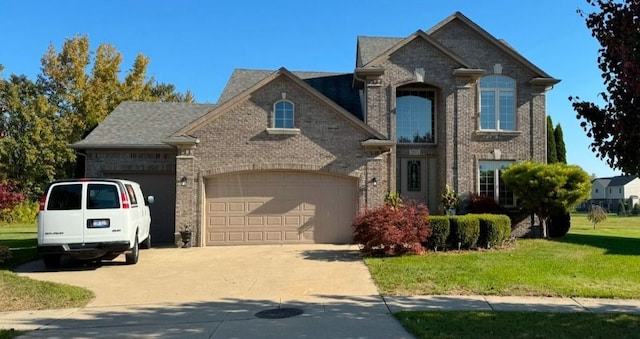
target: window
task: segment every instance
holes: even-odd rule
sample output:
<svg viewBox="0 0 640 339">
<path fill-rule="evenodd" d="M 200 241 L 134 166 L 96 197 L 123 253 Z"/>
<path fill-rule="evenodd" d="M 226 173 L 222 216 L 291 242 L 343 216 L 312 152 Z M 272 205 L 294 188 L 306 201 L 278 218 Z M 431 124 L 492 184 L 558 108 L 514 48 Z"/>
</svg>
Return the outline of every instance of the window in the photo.
<svg viewBox="0 0 640 339">
<path fill-rule="evenodd" d="M 434 128 L 435 124 L 434 91 L 417 88 L 407 87 L 397 89 L 396 96 L 396 139 L 398 143 L 434 143 L 435 139 Z"/>
<path fill-rule="evenodd" d="M 60 184 L 52 187 L 47 207 L 47 210 L 77 210 L 81 209 L 82 193 L 82 184 Z"/>
<path fill-rule="evenodd" d="M 120 208 L 120 201 L 117 186 L 110 184 L 89 184 L 87 190 L 87 209 L 109 209 Z"/>
<path fill-rule="evenodd" d="M 137 207 L 137 200 L 134 189 L 130 184 L 127 184 L 126 187 L 130 202 L 131 202 L 132 207 Z"/>
<path fill-rule="evenodd" d="M 497 75 L 484 76 L 480 81 L 480 129 L 485 130 L 500 130 L 515 131 L 515 81 L 507 76 Z"/>
<path fill-rule="evenodd" d="M 505 185 L 500 176 L 502 170 L 508 167 L 513 162 L 507 161 L 479 161 L 479 194 L 482 195 L 491 197 L 502 206 L 515 206 L 515 197 L 513 193 L 507 190 Z"/>
<path fill-rule="evenodd" d="M 294 128 L 294 106 L 292 102 L 286 100 L 282 100 L 274 103 L 274 128 Z"/>
<path fill-rule="evenodd" d="M 407 191 L 412 192 L 419 192 L 421 189 L 421 164 L 420 160 L 411 160 L 407 162 Z"/>
</svg>

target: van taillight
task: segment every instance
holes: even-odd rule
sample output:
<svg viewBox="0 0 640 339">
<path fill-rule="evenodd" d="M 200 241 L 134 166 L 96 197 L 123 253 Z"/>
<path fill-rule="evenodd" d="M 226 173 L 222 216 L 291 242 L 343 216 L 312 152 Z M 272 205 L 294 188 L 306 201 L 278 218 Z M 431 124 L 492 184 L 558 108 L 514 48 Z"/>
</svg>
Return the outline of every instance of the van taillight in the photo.
<svg viewBox="0 0 640 339">
<path fill-rule="evenodd" d="M 39 210 L 42 211 L 45 209 L 46 197 L 46 195 L 42 195 L 44 196 L 41 196 L 39 206 Z"/>
<path fill-rule="evenodd" d="M 125 209 L 129 209 L 130 207 L 130 205 L 128 199 L 127 194 L 123 192 L 122 194 L 121 192 L 121 200 L 122 208 Z"/>
</svg>

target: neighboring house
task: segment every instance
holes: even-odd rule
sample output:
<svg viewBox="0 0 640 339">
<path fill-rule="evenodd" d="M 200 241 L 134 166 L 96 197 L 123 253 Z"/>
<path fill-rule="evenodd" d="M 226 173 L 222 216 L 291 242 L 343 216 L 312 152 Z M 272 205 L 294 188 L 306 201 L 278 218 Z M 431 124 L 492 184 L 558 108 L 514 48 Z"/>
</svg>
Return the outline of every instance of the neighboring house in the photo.
<svg viewBox="0 0 640 339">
<path fill-rule="evenodd" d="M 640 196 L 640 179 L 636 176 L 615 176 L 617 177 L 603 178 L 597 178 L 592 181 L 591 197 L 588 203 L 602 206 L 612 212 L 617 212 L 622 201 L 628 202 L 631 208 L 637 203 Z"/>
<path fill-rule="evenodd" d="M 546 91 L 559 82 L 531 63 L 503 41 L 498 40 L 460 13 L 455 13 L 425 33 L 420 30 L 404 38 L 362 37 L 357 38 L 356 68 L 353 73 L 292 72 L 284 68 L 274 71 L 239 69 L 233 72 L 216 105 L 128 102 L 122 103 L 85 139 L 72 146 L 86 155 L 86 175 L 124 177 L 139 181 L 148 194 L 156 195 L 156 205 L 152 206 L 153 236 L 156 242 L 173 242 L 174 232 L 186 226 L 193 228 L 198 245 L 257 244 L 262 243 L 349 243 L 352 235 L 351 222 L 358 212 L 381 205 L 387 192 L 396 191 L 406 198 L 425 202 L 433 213 L 441 212 L 440 197 L 443 186 L 448 183 L 461 194 L 476 193 L 491 196 L 504 206 L 513 206 L 516 201 L 500 179 L 501 170 L 513 162 L 527 160 L 546 161 Z"/>
</svg>

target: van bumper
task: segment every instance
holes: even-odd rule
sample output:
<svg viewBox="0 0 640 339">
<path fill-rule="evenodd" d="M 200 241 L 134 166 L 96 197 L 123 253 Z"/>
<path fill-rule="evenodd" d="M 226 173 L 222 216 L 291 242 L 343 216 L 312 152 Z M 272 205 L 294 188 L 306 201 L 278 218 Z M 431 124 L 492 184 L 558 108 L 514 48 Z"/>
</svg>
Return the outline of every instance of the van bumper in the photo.
<svg viewBox="0 0 640 339">
<path fill-rule="evenodd" d="M 69 244 L 38 245 L 37 249 L 39 253 L 48 254 L 79 254 L 85 252 L 124 252 L 130 249 L 130 245 L 128 241 L 119 241 L 117 242 L 85 243 Z"/>
</svg>

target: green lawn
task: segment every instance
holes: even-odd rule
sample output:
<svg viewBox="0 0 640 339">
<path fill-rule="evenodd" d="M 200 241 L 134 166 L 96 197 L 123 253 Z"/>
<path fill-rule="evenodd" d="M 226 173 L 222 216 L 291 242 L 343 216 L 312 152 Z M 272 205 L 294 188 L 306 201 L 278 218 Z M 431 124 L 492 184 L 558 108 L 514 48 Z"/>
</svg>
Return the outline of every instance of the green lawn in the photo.
<svg viewBox="0 0 640 339">
<path fill-rule="evenodd" d="M 498 250 L 463 252 L 431 252 L 423 256 L 388 258 L 369 258 L 365 260 L 382 294 L 464 294 L 570 296 L 640 298 L 640 217 L 619 217 L 611 215 L 594 230 L 585 215 L 573 214 L 571 232 L 561 240 L 519 239 L 514 247 Z M 396 317 L 408 331 L 418 338 L 640 338 L 640 315 L 619 314 L 515 312 L 487 312 L 465 311 L 437 312 L 439 311 L 396 312 Z"/>
<path fill-rule="evenodd" d="M 15 224 L 8 226 L 0 226 L 0 246 L 7 246 L 11 248 L 21 248 L 12 251 L 12 259 L 0 267 L 0 310 L 7 311 L 79 307 L 89 302 L 94 296 L 92 292 L 82 288 L 62 284 L 40 281 L 18 276 L 9 269 L 21 264 L 39 259 L 39 256 L 35 247 L 37 242 L 36 224 Z M 1 331 L 0 335 L 4 335 Z"/>
<path fill-rule="evenodd" d="M 475 311 L 461 312 L 432 312 L 420 311 L 418 312 L 399 312 L 394 315 L 405 328 L 417 338 L 585 338 L 640 338 L 640 315 L 622 314 L 564 313 L 516 312 L 479 312 Z"/>
<path fill-rule="evenodd" d="M 389 258 L 370 258 L 364 259 L 382 294 L 401 295 L 457 294 L 504 295 L 565 296 L 623 298 L 640 298 L 640 217 L 623 217 L 611 216 L 594 230 L 585 215 L 573 214 L 570 234 L 559 240 L 519 239 L 514 247 L 499 250 L 481 251 L 470 251 L 430 252 L 423 256 L 408 256 Z"/>
</svg>

